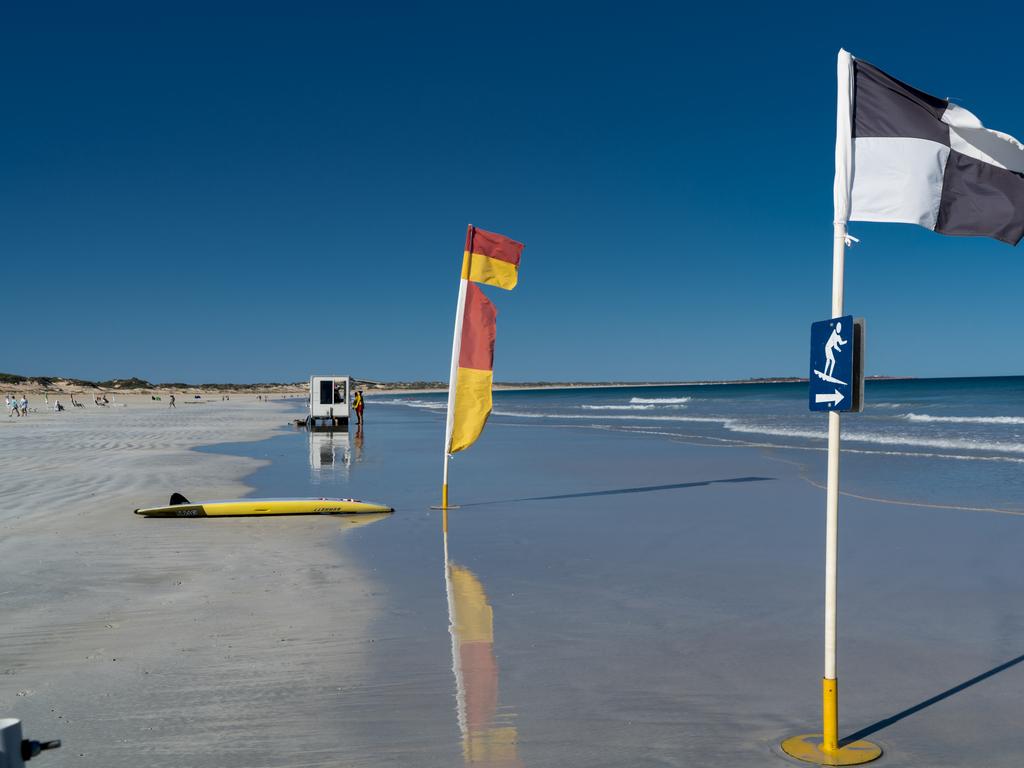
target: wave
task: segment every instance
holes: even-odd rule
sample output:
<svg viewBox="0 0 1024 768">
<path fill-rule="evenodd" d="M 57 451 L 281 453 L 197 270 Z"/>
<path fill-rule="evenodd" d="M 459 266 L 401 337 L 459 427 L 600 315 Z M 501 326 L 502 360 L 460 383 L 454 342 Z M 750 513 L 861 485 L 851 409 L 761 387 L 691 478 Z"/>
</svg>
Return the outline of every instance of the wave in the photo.
<svg viewBox="0 0 1024 768">
<path fill-rule="evenodd" d="M 1024 464 L 1024 458 L 997 456 L 982 456 L 914 451 L 909 451 L 860 449 L 844 447 L 842 453 L 919 458 L 935 458 L 968 461 L 1002 462 Z M 765 442 L 754 442 L 747 440 L 732 440 L 702 436 L 701 439 L 709 439 L 724 445 L 714 447 L 745 447 L 756 448 L 791 449 L 827 452 L 827 446 L 797 446 L 789 444 Z M 635 427 L 617 428 L 632 434 L 638 434 L 669 437 L 677 440 L 685 436 L 678 433 Z M 694 443 L 702 446 L 706 443 Z"/>
<path fill-rule="evenodd" d="M 732 432 L 807 439 L 824 439 L 827 435 L 826 430 L 763 426 L 746 423 L 733 418 L 692 416 L 646 415 L 629 416 L 625 415 L 607 415 L 596 417 L 579 414 L 495 411 L 493 415 L 523 418 L 582 419 L 600 418 L 606 420 L 647 421 L 695 423 L 715 423 Z M 996 453 L 1024 454 L 1024 443 L 996 442 L 951 438 L 922 438 L 904 434 L 890 435 L 852 430 L 842 434 L 845 441 L 887 445 L 991 452 Z"/>
<path fill-rule="evenodd" d="M 852 430 L 843 434 L 843 440 L 875 444 L 932 448 L 1024 454 L 1024 443 L 995 442 L 952 438 L 923 438 L 903 434 L 889 435 Z M 732 420 L 723 425 L 730 431 L 766 435 L 812 439 L 824 439 L 828 433 L 824 430 L 810 430 L 793 428 L 767 427 L 738 423 Z"/>
<path fill-rule="evenodd" d="M 520 411 L 493 411 L 493 415 L 521 418 L 532 418 L 536 419 L 545 418 L 555 419 L 588 420 L 599 419 L 608 420 L 649 421 L 696 422 L 721 424 L 728 419 L 711 417 L 652 415 L 648 416 L 642 415 L 594 415 L 555 413 L 547 413 Z"/>
<path fill-rule="evenodd" d="M 979 424 L 1018 425 L 1024 425 L 1024 417 L 1004 416 L 987 417 L 949 416 L 936 416 L 925 414 L 906 413 L 901 418 L 914 422 L 958 423 Z"/>
<path fill-rule="evenodd" d="M 592 410 L 651 410 L 655 408 L 655 405 L 587 405 L 585 404 L 580 406 L 581 409 Z"/>
<path fill-rule="evenodd" d="M 447 401 L 422 400 L 396 398 L 392 399 L 386 399 L 374 400 L 373 405 L 400 405 L 431 410 L 445 410 L 447 407 Z"/>
<path fill-rule="evenodd" d="M 826 430 L 765 426 L 743 422 L 735 418 L 667 415 L 597 415 L 496 410 L 492 413 L 497 416 L 532 419 L 627 421 L 697 423 L 717 424 L 730 432 L 815 440 L 823 440 L 826 436 Z M 847 442 L 935 449 L 977 451 L 1008 454 L 1024 454 L 1024 443 L 976 440 L 960 438 L 921 437 L 903 434 L 888 435 L 879 433 L 853 430 L 843 432 L 843 440 Z M 447 406 L 445 402 L 418 400 L 391 400 L 395 403 L 433 410 L 442 410 Z M 932 417 L 937 418 L 974 418 L 970 417 Z M 981 418 L 1017 418 L 1013 417 L 976 417 Z"/>
<path fill-rule="evenodd" d="M 630 400 L 630 404 L 652 404 L 656 405 L 671 404 L 681 404 L 689 402 L 692 398 L 690 397 L 663 398 L 641 398 L 635 397 Z"/>
</svg>

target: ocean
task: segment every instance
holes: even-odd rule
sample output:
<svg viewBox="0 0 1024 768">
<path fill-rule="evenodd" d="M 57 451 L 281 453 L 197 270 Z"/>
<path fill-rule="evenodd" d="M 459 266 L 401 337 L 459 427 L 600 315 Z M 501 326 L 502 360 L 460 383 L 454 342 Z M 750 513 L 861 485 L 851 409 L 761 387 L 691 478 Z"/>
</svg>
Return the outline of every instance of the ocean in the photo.
<svg viewBox="0 0 1024 768">
<path fill-rule="evenodd" d="M 842 487 L 845 492 L 893 501 L 1024 512 L 1024 376 L 935 379 L 873 380 L 865 383 L 865 411 L 842 416 Z M 810 476 L 821 462 L 800 453 L 825 453 L 828 417 L 808 411 L 806 383 L 754 383 L 533 390 L 495 392 L 492 424 L 541 423 L 551 427 L 596 429 L 617 433 L 634 433 L 711 447 L 753 447 L 772 451 L 805 465 L 811 482 L 824 481 L 824 474 Z M 446 394 L 374 398 L 374 402 L 444 413 Z"/>
</svg>

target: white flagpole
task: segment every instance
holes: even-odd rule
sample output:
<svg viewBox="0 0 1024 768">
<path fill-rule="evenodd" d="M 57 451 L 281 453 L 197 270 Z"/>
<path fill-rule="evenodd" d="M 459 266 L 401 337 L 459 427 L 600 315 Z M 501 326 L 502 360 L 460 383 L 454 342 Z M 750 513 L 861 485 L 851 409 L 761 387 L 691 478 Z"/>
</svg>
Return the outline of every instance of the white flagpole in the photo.
<svg viewBox="0 0 1024 768">
<path fill-rule="evenodd" d="M 823 738 L 821 749 L 826 752 L 838 751 L 838 722 L 836 653 L 837 645 L 837 580 L 838 510 L 840 455 L 840 414 L 831 410 L 828 414 L 828 458 L 826 504 L 824 671 L 823 680 Z M 852 158 L 852 59 L 846 51 L 840 50 L 837 60 L 837 121 L 835 161 L 833 262 L 831 318 L 843 315 L 844 293 L 844 264 L 850 201 Z"/>
<path fill-rule="evenodd" d="M 448 487 L 449 464 L 451 441 L 453 428 L 458 366 L 461 350 L 462 331 L 468 282 L 468 269 L 472 246 L 472 225 L 470 225 L 470 234 L 467 251 L 464 257 L 455 317 L 450 374 L 449 379 L 444 449 L 442 497 L 443 529 L 447 533 Z"/>
<path fill-rule="evenodd" d="M 838 510 L 840 455 L 840 413 L 831 410 L 828 414 L 828 448 L 826 512 L 825 571 L 825 623 L 824 646 L 823 713 L 823 751 L 834 751 L 838 749 L 838 719 L 836 653 L 837 643 L 837 572 Z M 832 317 L 841 317 L 843 308 L 843 284 L 846 226 L 836 222 L 833 258 L 833 278 Z"/>
<path fill-rule="evenodd" d="M 783 741 L 780 747 L 789 755 L 803 761 L 823 765 L 854 765 L 869 762 L 879 757 L 882 752 L 878 746 L 863 739 L 840 747 L 838 735 L 838 702 L 836 652 L 837 646 L 837 581 L 838 511 L 840 455 L 840 413 L 828 411 L 828 459 L 826 499 L 825 594 L 824 671 L 822 683 L 823 724 L 822 733 L 793 736 Z M 853 156 L 852 110 L 854 93 L 853 70 L 853 56 L 840 49 L 837 62 L 837 109 L 834 192 L 833 270 L 831 318 L 842 316 L 844 299 L 844 257 L 848 239 L 847 228 L 851 207 Z"/>
</svg>

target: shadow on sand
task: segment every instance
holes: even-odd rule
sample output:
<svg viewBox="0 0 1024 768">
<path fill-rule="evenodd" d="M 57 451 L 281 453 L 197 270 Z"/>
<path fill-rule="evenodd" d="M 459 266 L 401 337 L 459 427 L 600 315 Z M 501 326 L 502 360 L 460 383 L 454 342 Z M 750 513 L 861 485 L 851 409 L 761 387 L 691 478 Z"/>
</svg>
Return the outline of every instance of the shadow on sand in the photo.
<svg viewBox="0 0 1024 768">
<path fill-rule="evenodd" d="M 556 500 L 591 497 L 651 492 L 683 489 L 706 486 L 714 484 L 741 483 L 775 480 L 773 478 L 754 476 L 724 479 L 626 488 L 552 495 L 500 500 L 465 503 L 460 506 L 465 507 L 470 507 L 487 505 L 547 500 Z"/>
<path fill-rule="evenodd" d="M 920 711 L 1014 666 L 1024 661 L 1024 655 L 1021 655 L 911 707 L 868 726 L 840 740 L 841 746 L 863 739 Z"/>
</svg>

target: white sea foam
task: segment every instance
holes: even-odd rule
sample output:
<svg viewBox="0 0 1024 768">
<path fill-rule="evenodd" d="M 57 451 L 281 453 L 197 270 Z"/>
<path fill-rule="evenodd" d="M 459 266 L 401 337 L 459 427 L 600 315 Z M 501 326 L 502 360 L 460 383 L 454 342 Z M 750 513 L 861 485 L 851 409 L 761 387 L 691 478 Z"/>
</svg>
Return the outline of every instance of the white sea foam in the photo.
<svg viewBox="0 0 1024 768">
<path fill-rule="evenodd" d="M 729 431 L 738 433 L 817 440 L 826 438 L 826 430 L 760 425 L 741 421 L 735 418 L 670 415 L 571 414 L 567 413 L 494 410 L 493 415 L 516 418 L 535 419 L 625 421 L 700 423 L 717 424 Z M 844 432 L 843 439 L 848 442 L 932 449 L 959 450 L 1009 454 L 1024 454 L 1024 443 L 956 438 L 923 437 L 905 434 L 887 434 L 853 430 Z M 443 410 L 447 404 L 437 401 L 411 400 L 402 401 L 393 400 L 409 406 L 434 410 Z M 932 417 L 942 419 L 974 419 L 975 417 Z M 1017 418 L 1013 417 L 977 417 L 990 419 Z M 980 423 L 1017 423 L 1013 422 L 986 422 Z"/>
<path fill-rule="evenodd" d="M 521 418 L 588 419 L 671 422 L 698 423 L 715 423 L 732 432 L 809 439 L 824 439 L 827 433 L 822 430 L 767 426 L 746 423 L 732 418 L 700 417 L 694 416 L 642 415 L 633 416 L 621 415 L 591 416 L 576 414 L 494 411 L 495 415 Z M 854 431 L 844 432 L 843 438 L 847 441 L 886 445 L 1017 454 L 1024 454 L 1024 443 L 1002 442 L 952 438 L 926 438 L 903 434 L 889 435 L 871 432 Z"/>
<path fill-rule="evenodd" d="M 979 416 L 975 417 L 967 416 L 936 416 L 925 414 L 906 413 L 901 418 L 914 422 L 961 423 L 972 424 L 1009 425 L 1024 425 L 1024 417 L 1004 416 L 985 417 Z"/>
<path fill-rule="evenodd" d="M 652 404 L 656 405 L 677 404 L 683 404 L 688 402 L 693 398 L 687 397 L 665 398 L 641 398 L 635 397 L 630 400 L 630 404 Z"/>
<path fill-rule="evenodd" d="M 722 424 L 726 419 L 710 417 L 643 415 L 596 415 L 553 413 L 546 413 L 519 411 L 493 411 L 493 415 L 522 418 L 549 418 L 554 419 L 591 420 L 595 419 L 610 420 L 651 421 L 694 422 L 715 423 Z"/>
<path fill-rule="evenodd" d="M 401 405 L 411 407 L 432 410 L 444 410 L 448 407 L 446 401 L 438 400 L 423 400 L 395 398 L 393 399 L 384 399 L 374 400 L 374 405 L 386 404 Z"/>
<path fill-rule="evenodd" d="M 844 447 L 843 453 L 920 458 L 935 458 L 970 461 L 1003 462 L 1024 464 L 1024 458 L 1018 458 L 998 456 L 981 456 L 913 451 L 907 451 L 859 449 Z M 823 452 L 827 450 L 826 446 L 795 446 L 782 443 L 754 442 L 747 440 L 731 440 L 702 436 L 701 440 L 711 440 L 725 445 L 714 447 L 740 447 L 806 450 Z M 618 428 L 631 434 L 653 435 L 679 439 L 684 436 L 677 433 L 629 426 Z"/>
<path fill-rule="evenodd" d="M 581 409 L 590 410 L 651 410 L 655 408 L 655 405 L 589 405 L 585 404 L 580 406 Z"/>
<path fill-rule="evenodd" d="M 903 434 L 890 435 L 852 430 L 843 433 L 843 440 L 876 444 L 930 448 L 1024 454 L 1024 443 L 999 442 L 954 438 L 926 438 Z M 766 427 L 728 420 L 724 425 L 729 431 L 767 435 L 813 439 L 823 439 L 826 435 L 826 431 L 779 427 Z"/>
</svg>

